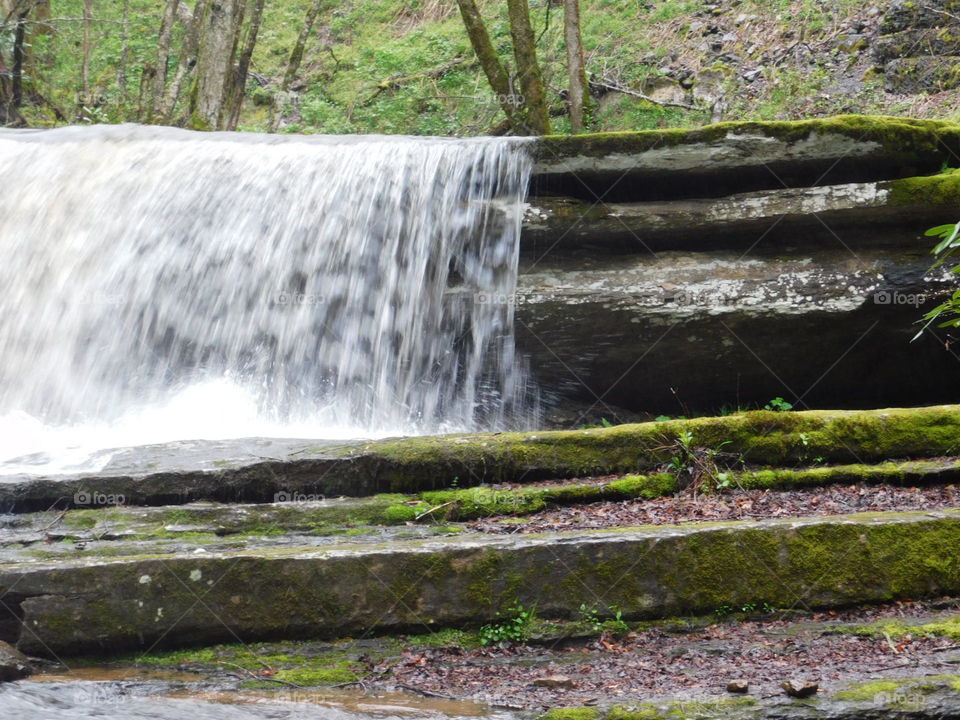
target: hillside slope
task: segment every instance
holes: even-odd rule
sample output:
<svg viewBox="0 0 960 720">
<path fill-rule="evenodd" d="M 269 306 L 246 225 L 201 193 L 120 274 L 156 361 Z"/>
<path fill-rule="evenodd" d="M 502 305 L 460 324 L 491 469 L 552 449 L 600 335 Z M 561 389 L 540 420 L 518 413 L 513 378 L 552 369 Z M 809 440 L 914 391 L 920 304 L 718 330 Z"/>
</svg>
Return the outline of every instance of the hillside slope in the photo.
<svg viewBox="0 0 960 720">
<path fill-rule="evenodd" d="M 844 113 L 877 113 L 923 117 L 955 117 L 960 109 L 960 95 L 955 91 L 913 95 L 888 93 L 874 59 L 887 5 L 849 0 L 583 0 L 583 33 L 597 105 L 589 128 L 595 131 L 694 126 L 721 119 L 788 119 Z M 309 0 L 268 0 L 239 129 L 265 131 L 272 111 L 282 112 L 281 132 L 473 135 L 490 131 L 502 116 L 474 59 L 453 0 L 337 0 L 324 9 L 314 29 L 293 91 L 280 97 L 279 81 L 305 14 Z M 59 122 L 51 108 L 56 106 L 69 121 L 120 122 L 136 119 L 137 95 L 143 65 L 153 60 L 162 4 L 161 0 L 94 0 L 91 73 L 94 95 L 75 112 L 80 73 L 82 0 L 53 0 L 58 32 L 52 38 L 40 38 L 33 49 L 43 59 L 33 70 L 49 104 L 26 109 L 25 115 L 32 126 Z M 557 132 L 568 130 L 561 94 L 564 87 L 562 8 L 553 0 L 532 0 L 531 4 Z M 509 33 L 504 2 L 482 2 L 492 35 L 507 62 L 510 58 Z M 681 106 L 663 106 L 639 98 L 636 93 Z M 125 27 L 130 49 L 123 53 Z"/>
</svg>

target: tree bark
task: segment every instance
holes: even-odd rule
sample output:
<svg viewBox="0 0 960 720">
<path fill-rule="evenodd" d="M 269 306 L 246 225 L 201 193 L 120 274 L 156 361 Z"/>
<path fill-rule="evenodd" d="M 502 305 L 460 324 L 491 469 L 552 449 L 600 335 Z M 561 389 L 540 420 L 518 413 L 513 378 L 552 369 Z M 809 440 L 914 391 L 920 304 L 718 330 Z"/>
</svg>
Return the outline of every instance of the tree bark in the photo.
<svg viewBox="0 0 960 720">
<path fill-rule="evenodd" d="M 223 129 L 230 130 L 236 130 L 245 94 L 246 82 L 262 19 L 265 0 L 249 0 L 248 14 L 249 18 L 241 52 L 233 77 L 232 85 L 229 92 L 228 113 Z"/>
<path fill-rule="evenodd" d="M 511 34 L 520 87 L 523 94 L 525 116 L 524 128 L 525 134 L 541 135 L 550 133 L 550 124 L 541 70 L 537 60 L 534 34 L 530 19 L 528 0 L 507 0 Z"/>
<path fill-rule="evenodd" d="M 119 94 L 119 110 L 122 118 L 126 119 L 129 94 L 127 76 L 127 70 L 129 59 L 129 0 L 123 0 L 121 28 L 121 52 L 118 64 L 116 77 Z"/>
<path fill-rule="evenodd" d="M 93 14 L 93 0 L 84 0 L 83 21 L 82 30 L 83 34 L 82 39 L 81 86 L 81 96 L 78 105 L 84 107 L 90 104 L 90 90 L 89 77 L 91 50 L 90 37 L 91 25 Z"/>
<path fill-rule="evenodd" d="M 179 16 L 184 28 L 184 35 L 177 70 L 173 80 L 170 84 L 164 97 L 160 111 L 163 123 L 169 124 L 173 121 L 173 117 L 184 83 L 194 70 L 196 64 L 199 45 L 199 36 L 201 20 L 205 14 L 208 0 L 197 0 L 192 13 L 186 10 L 184 3 L 179 4 Z"/>
<path fill-rule="evenodd" d="M 494 47 L 475 1 L 471 0 L 458 0 L 459 9 L 472 46 L 484 73 L 504 113 L 515 128 L 519 125 L 516 98 L 512 90 L 509 77 Z"/>
<path fill-rule="evenodd" d="M 214 130 L 222 127 L 225 103 L 233 69 L 237 43 L 238 21 L 242 21 L 243 7 L 241 0 L 209 0 L 204 14 L 199 20 L 199 46 L 196 65 L 196 73 L 190 97 L 190 114 L 188 125 L 193 129 Z"/>
<path fill-rule="evenodd" d="M 161 103 L 166 88 L 167 72 L 172 34 L 177 15 L 180 0 L 167 0 L 164 12 L 161 21 L 158 38 L 158 50 L 155 68 L 156 72 L 153 81 L 153 88 L 149 105 L 149 112 L 146 121 L 150 123 L 157 122 Z"/>
<path fill-rule="evenodd" d="M 569 80 L 569 108 L 572 131 L 581 133 L 585 127 L 588 95 L 583 46 L 582 44 L 579 0 L 564 0 L 564 17 L 565 39 Z"/>
<path fill-rule="evenodd" d="M 315 0 L 307 10 L 303 26 L 302 26 L 293 49 L 290 54 L 280 89 L 280 97 L 276 97 L 269 128 L 269 132 L 275 132 L 279 124 L 285 100 L 295 79 L 305 53 L 307 43 L 311 32 L 321 9 L 327 0 Z"/>
</svg>

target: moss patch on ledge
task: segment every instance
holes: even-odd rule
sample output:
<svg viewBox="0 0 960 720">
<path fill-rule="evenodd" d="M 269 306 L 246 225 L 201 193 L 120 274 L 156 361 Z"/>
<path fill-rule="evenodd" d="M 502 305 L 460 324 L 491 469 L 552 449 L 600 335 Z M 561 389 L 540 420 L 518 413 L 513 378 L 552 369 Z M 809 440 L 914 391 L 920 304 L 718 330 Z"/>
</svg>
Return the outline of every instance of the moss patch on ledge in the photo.
<svg viewBox="0 0 960 720">
<path fill-rule="evenodd" d="M 834 693 L 833 699 L 851 702 L 868 702 L 882 706 L 888 706 L 892 709 L 908 709 L 908 705 L 915 705 L 922 702 L 923 696 L 942 690 L 960 692 L 960 676 L 952 675 L 936 675 L 922 678 L 903 678 L 887 679 L 855 684 L 844 690 Z"/>
<path fill-rule="evenodd" d="M 847 631 L 852 634 L 863 637 L 879 638 L 888 637 L 892 639 L 899 639 L 909 635 L 917 637 L 942 637 L 960 641 L 960 614 L 927 623 L 911 624 L 896 620 L 888 620 L 855 627 Z"/>
<path fill-rule="evenodd" d="M 890 196 L 889 200 L 891 205 L 904 207 L 915 206 L 947 206 L 956 207 L 960 202 L 960 172 L 955 170 L 931 176 L 910 178 L 891 181 L 888 185 Z"/>
<path fill-rule="evenodd" d="M 676 452 L 676 443 L 683 433 L 690 433 L 692 446 L 717 449 L 740 454 L 745 462 L 765 466 L 800 466 L 814 456 L 833 464 L 877 462 L 897 458 L 928 458 L 952 455 L 960 446 L 960 406 L 937 406 L 924 408 L 857 411 L 749 412 L 727 416 L 665 421 L 585 430 L 440 436 L 373 442 L 342 456 L 346 460 L 362 456 L 380 466 L 382 482 L 393 492 L 415 492 L 458 485 L 468 487 L 486 483 L 515 482 L 658 471 Z"/>
<path fill-rule="evenodd" d="M 913 119 L 883 116 L 844 115 L 830 118 L 798 121 L 750 122 L 725 122 L 690 130 L 670 130 L 604 133 L 573 136 L 546 136 L 538 139 L 537 158 L 545 162 L 576 156 L 597 157 L 625 153 L 640 153 L 659 148 L 666 148 L 702 143 L 709 144 L 722 140 L 730 135 L 758 135 L 791 143 L 799 142 L 808 138 L 814 133 L 838 135 L 866 143 L 871 142 L 880 144 L 886 152 L 898 154 L 942 152 L 945 156 L 960 140 L 960 126 L 946 121 Z"/>
</svg>

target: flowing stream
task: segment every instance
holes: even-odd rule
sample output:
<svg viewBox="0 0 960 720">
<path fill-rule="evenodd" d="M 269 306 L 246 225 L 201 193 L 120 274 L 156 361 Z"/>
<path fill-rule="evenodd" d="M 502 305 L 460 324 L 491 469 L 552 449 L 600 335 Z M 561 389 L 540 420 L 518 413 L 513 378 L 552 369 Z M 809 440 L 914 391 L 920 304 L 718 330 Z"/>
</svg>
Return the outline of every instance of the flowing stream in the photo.
<svg viewBox="0 0 960 720">
<path fill-rule="evenodd" d="M 165 127 L 97 126 L 38 131 L 0 131 L 0 417 L 0 474 L 96 470 L 104 449 L 177 440 L 249 437 L 312 437 L 332 439 L 529 426 L 535 422 L 536 399 L 513 345 L 513 306 L 520 226 L 532 161 L 524 140 L 369 137 L 308 137 L 194 133 Z"/>
</svg>

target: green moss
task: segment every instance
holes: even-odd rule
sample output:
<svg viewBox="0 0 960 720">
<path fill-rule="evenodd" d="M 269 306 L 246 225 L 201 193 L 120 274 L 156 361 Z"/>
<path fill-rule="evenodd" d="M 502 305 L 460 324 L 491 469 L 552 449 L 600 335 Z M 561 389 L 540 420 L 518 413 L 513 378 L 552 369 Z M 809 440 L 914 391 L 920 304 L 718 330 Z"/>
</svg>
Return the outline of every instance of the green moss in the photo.
<svg viewBox="0 0 960 720">
<path fill-rule="evenodd" d="M 955 145 L 960 137 L 960 127 L 950 122 L 879 116 L 845 115 L 831 118 L 795 121 L 753 122 L 725 122 L 691 130 L 668 130 L 588 134 L 575 136 L 545 136 L 538 141 L 537 156 L 547 162 L 570 156 L 601 157 L 616 153 L 640 153 L 648 150 L 701 143 L 710 144 L 724 139 L 729 135 L 756 134 L 790 143 L 802 141 L 814 134 L 832 134 L 847 137 L 863 143 L 872 142 L 879 143 L 888 152 L 902 154 L 922 152 L 949 155 L 948 147 Z"/>
<path fill-rule="evenodd" d="M 835 693 L 834 698 L 840 700 L 847 701 L 862 702 L 873 701 L 876 696 L 883 693 L 894 693 L 909 682 L 905 680 L 895 680 L 891 679 L 869 682 L 855 685 L 846 690 Z"/>
<path fill-rule="evenodd" d="M 888 636 L 894 639 L 898 639 L 908 635 L 924 637 L 943 637 L 955 640 L 960 640 L 960 614 L 946 619 L 928 623 L 911 625 L 897 620 L 879 622 L 852 628 L 849 632 L 856 635 L 868 637 L 881 637 Z"/>
<path fill-rule="evenodd" d="M 663 704 L 645 703 L 633 707 L 613 706 L 607 713 L 606 720 L 685 720 L 689 718 L 713 718 L 726 720 L 739 711 L 749 710 L 757 704 L 753 698 L 725 698 L 717 700 L 687 701 L 671 701 Z"/>
<path fill-rule="evenodd" d="M 361 451 L 343 450 L 345 460 L 362 456 L 377 467 L 393 490 L 426 491 L 447 485 L 452 477 L 464 477 L 472 485 L 624 473 L 651 472 L 668 463 L 680 433 L 690 433 L 697 447 L 718 448 L 741 454 L 745 462 L 761 465 L 797 466 L 815 456 L 829 463 L 882 461 L 894 457 L 921 458 L 947 455 L 954 451 L 960 431 L 960 409 L 956 405 L 925 408 L 860 411 L 750 412 L 727 416 L 667 421 L 585 430 L 411 438 L 370 443 Z M 456 495 L 427 496 L 430 500 L 447 502 Z M 535 502 L 548 496 L 530 495 L 516 501 Z M 488 512 L 489 503 L 475 503 L 478 512 Z"/>
<path fill-rule="evenodd" d="M 955 691 L 960 692 L 960 676 L 948 675 L 935 675 L 922 678 L 889 679 L 853 684 L 848 689 L 836 692 L 833 696 L 837 700 L 853 702 L 876 702 L 881 698 L 894 705 L 904 702 L 909 702 L 919 696 L 932 693 L 945 688 Z"/>
<path fill-rule="evenodd" d="M 412 522 L 416 520 L 419 514 L 418 510 L 415 506 L 407 505 L 392 505 L 384 510 L 384 519 L 387 524 L 399 524 L 407 522 Z"/>
<path fill-rule="evenodd" d="M 890 204 L 896 206 L 955 206 L 960 198 L 960 173 L 954 172 L 948 172 L 932 176 L 909 178 L 889 182 Z"/>
<path fill-rule="evenodd" d="M 357 663 L 346 663 L 339 666 L 329 667 L 313 667 L 307 666 L 278 671 L 274 677 L 279 680 L 306 687 L 313 686 L 333 685 L 356 682 L 361 676 L 357 673 L 363 667 Z"/>
<path fill-rule="evenodd" d="M 601 714 L 596 708 L 590 707 L 572 707 L 570 708 L 558 708 L 552 709 L 540 716 L 542 720 L 597 720 Z"/>
</svg>

